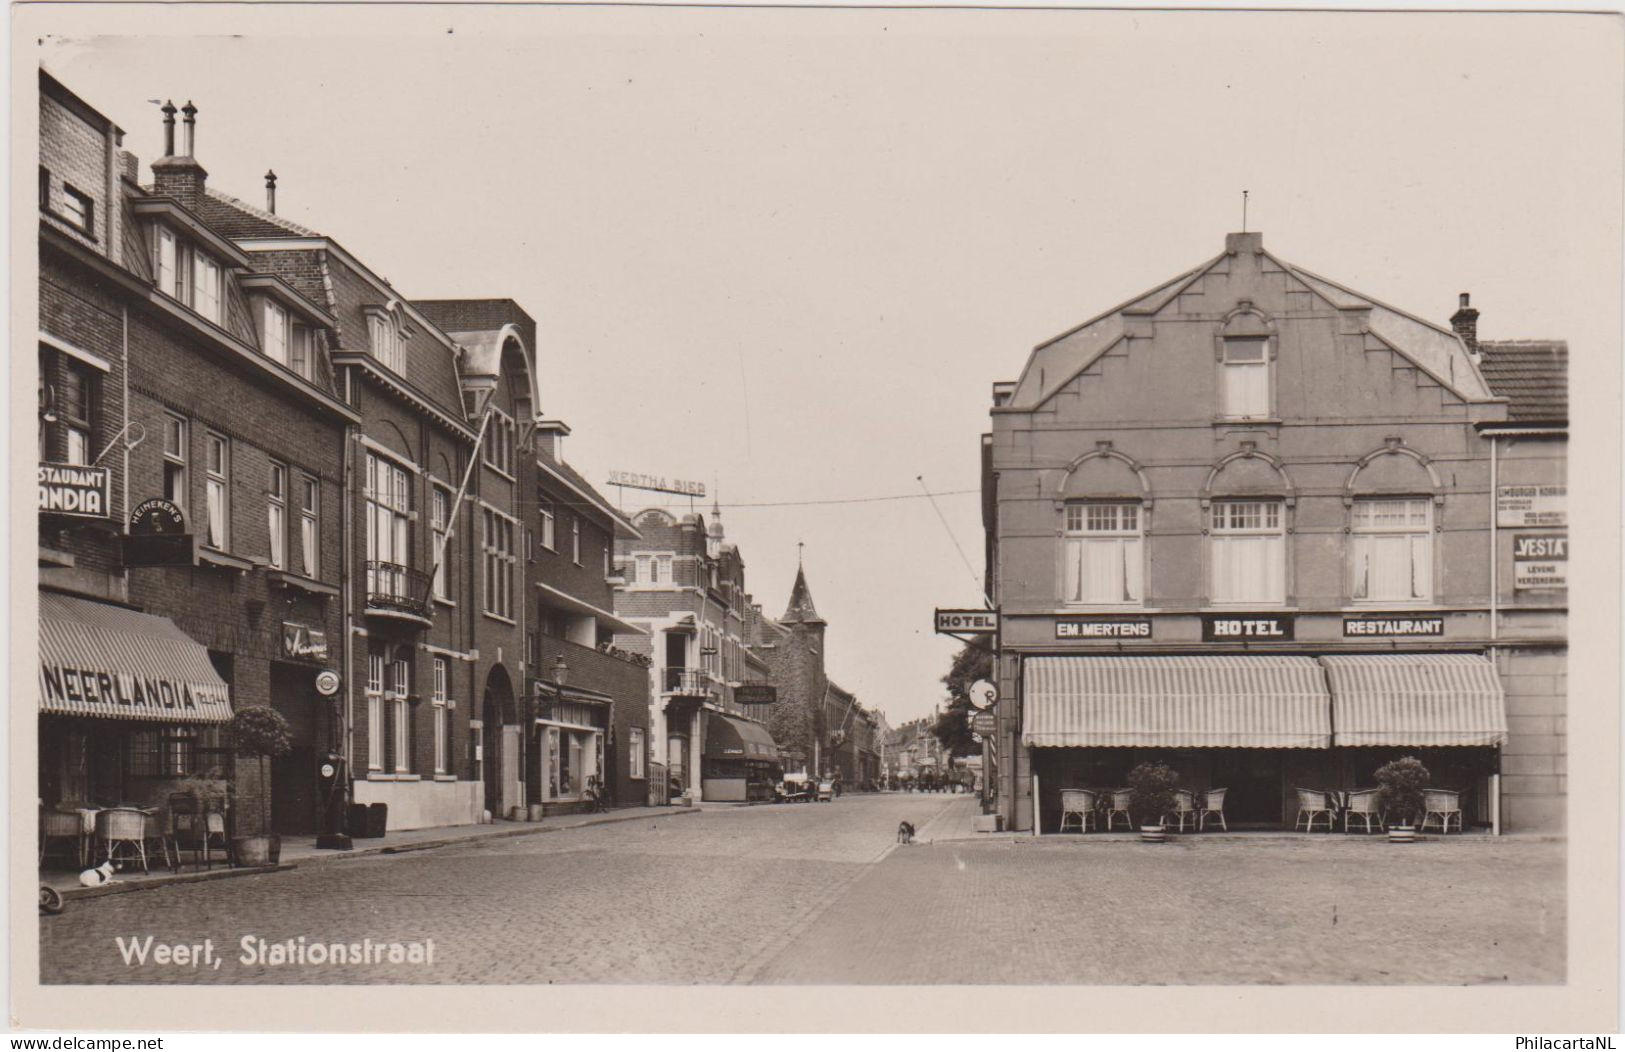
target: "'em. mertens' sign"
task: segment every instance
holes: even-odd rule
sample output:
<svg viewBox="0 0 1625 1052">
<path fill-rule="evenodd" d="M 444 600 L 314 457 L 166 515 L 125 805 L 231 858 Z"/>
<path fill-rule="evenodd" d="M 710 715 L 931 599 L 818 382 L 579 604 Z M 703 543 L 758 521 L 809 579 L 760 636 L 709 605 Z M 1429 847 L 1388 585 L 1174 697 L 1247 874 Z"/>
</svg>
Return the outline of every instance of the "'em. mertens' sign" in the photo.
<svg viewBox="0 0 1625 1052">
<path fill-rule="evenodd" d="M 705 485 L 701 482 L 678 480 L 668 480 L 663 477 L 617 470 L 613 470 L 609 472 L 608 484 L 617 486 L 697 497 L 705 497 Z"/>
<path fill-rule="evenodd" d="M 39 463 L 37 477 L 38 499 L 37 512 L 44 513 L 90 517 L 107 517 L 110 513 L 110 468 L 47 463 Z"/>
<path fill-rule="evenodd" d="M 1544 485 L 1503 485 L 1498 487 L 1497 500 L 1497 525 L 1501 527 L 1538 527 L 1567 525 L 1566 510 L 1566 485 Z"/>
<path fill-rule="evenodd" d="M 936 609 L 935 614 L 935 632 L 942 633 L 990 634 L 996 632 L 998 615 L 996 611 L 981 609 Z"/>
</svg>

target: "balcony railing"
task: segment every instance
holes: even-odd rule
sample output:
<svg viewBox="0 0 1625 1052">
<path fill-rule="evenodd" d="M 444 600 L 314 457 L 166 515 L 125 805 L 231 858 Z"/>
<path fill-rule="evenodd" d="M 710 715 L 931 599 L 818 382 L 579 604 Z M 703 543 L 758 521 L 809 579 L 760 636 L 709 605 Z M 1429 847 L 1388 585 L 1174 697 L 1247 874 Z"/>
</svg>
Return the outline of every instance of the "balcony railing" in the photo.
<svg viewBox="0 0 1625 1052">
<path fill-rule="evenodd" d="M 679 667 L 665 667 L 662 688 L 664 693 L 692 697 L 706 697 L 714 693 L 711 680 L 705 671 L 697 668 Z"/>
<path fill-rule="evenodd" d="M 402 615 L 428 619 L 432 580 L 429 574 L 403 565 L 382 561 L 370 560 L 365 563 L 367 580 L 367 608 L 369 612 Z"/>
</svg>

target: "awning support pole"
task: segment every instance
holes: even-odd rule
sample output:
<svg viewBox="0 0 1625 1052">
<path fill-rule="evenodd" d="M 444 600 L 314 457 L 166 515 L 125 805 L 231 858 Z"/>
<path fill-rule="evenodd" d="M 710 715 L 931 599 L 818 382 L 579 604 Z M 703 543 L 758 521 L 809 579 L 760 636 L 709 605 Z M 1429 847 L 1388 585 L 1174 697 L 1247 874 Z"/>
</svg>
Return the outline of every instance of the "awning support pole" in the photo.
<svg viewBox="0 0 1625 1052">
<path fill-rule="evenodd" d="M 1041 835 L 1040 784 L 1039 777 L 1035 772 L 1032 777 L 1033 834 L 1035 837 Z"/>
<path fill-rule="evenodd" d="M 1497 836 L 1501 835 L 1501 778 L 1499 773 L 1494 773 L 1489 776 L 1489 801 L 1492 835 Z"/>
</svg>

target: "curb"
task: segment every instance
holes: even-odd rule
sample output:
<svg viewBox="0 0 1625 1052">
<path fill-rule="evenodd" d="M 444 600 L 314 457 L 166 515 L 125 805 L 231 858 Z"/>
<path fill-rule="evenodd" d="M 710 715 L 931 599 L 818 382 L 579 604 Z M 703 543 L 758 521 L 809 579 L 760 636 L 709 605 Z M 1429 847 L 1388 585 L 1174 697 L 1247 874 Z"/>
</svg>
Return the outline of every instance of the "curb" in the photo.
<svg viewBox="0 0 1625 1052">
<path fill-rule="evenodd" d="M 1011 842 L 1074 845 L 1072 846 L 1127 844 L 1140 844 L 1139 835 L 1132 833 L 1065 836 L 1058 834 L 1035 835 L 1025 831 L 996 833 L 973 833 L 936 837 L 930 842 Z M 1377 834 L 1346 835 L 1336 834 L 1309 839 L 1302 834 L 1210 834 L 1204 833 L 1195 835 L 1179 834 L 1168 840 L 1168 844 L 1195 844 L 1201 842 L 1226 843 L 1387 843 L 1387 837 Z M 1419 836 L 1415 842 L 1440 843 L 1502 844 L 1513 843 L 1566 843 L 1567 836 L 1554 834 L 1507 834 L 1500 836 L 1484 834 L 1455 834 L 1447 837 L 1438 835 Z"/>
<path fill-rule="evenodd" d="M 89 887 L 60 889 L 65 902 L 150 890 L 183 884 L 288 871 L 304 866 L 324 865 L 359 858 L 407 853 L 547 833 L 559 833 L 596 826 L 642 820 L 657 820 L 703 812 L 698 809 L 673 809 L 669 815 L 607 815 L 565 826 L 541 826 L 496 830 L 471 836 L 442 838 L 408 844 L 388 845 L 333 852 L 269 866 L 227 868 L 222 870 L 183 874 Z"/>
</svg>

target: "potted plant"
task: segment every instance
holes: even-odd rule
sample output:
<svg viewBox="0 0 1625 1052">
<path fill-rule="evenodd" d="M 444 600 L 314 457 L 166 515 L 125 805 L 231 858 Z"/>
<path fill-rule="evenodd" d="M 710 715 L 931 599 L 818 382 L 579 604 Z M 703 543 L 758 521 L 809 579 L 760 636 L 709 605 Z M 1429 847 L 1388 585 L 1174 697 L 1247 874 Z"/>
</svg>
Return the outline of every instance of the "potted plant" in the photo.
<svg viewBox="0 0 1625 1052">
<path fill-rule="evenodd" d="M 269 780 L 266 775 L 267 760 L 287 753 L 291 747 L 291 734 L 286 718 L 269 706 L 251 706 L 238 710 L 233 716 L 229 729 L 232 741 L 239 756 L 253 757 L 258 760 L 260 779 L 258 829 L 257 833 L 232 837 L 233 856 L 240 865 L 255 866 L 277 863 L 280 856 L 280 837 L 269 830 Z"/>
<path fill-rule="evenodd" d="M 1165 839 L 1164 815 L 1176 805 L 1175 791 L 1178 776 L 1174 770 L 1161 762 L 1144 762 L 1133 768 L 1127 777 L 1132 796 L 1132 809 L 1139 822 L 1142 842 L 1159 843 Z"/>
<path fill-rule="evenodd" d="M 1389 839 L 1393 842 L 1410 842 L 1415 840 L 1415 823 L 1424 814 L 1425 800 L 1423 792 L 1430 780 L 1430 772 L 1417 758 L 1407 756 L 1384 765 L 1373 773 L 1378 786 L 1377 802 L 1385 814 L 1395 816 L 1389 826 Z"/>
</svg>

